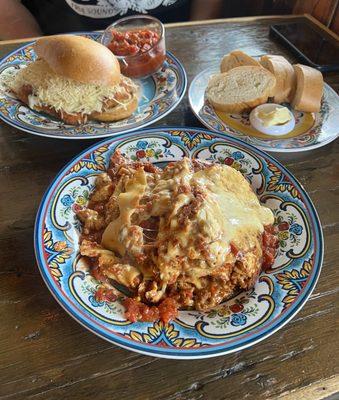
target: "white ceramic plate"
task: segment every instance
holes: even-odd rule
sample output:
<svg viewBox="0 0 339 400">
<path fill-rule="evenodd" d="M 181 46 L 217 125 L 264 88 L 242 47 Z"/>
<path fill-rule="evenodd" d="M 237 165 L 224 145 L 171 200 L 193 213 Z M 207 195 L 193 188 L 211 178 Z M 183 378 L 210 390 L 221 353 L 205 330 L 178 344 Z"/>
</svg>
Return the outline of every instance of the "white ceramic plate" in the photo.
<svg viewBox="0 0 339 400">
<path fill-rule="evenodd" d="M 189 101 L 191 109 L 199 120 L 207 127 L 215 131 L 226 133 L 264 150 L 272 152 L 298 152 L 310 150 L 326 145 L 336 139 L 339 135 L 339 97 L 329 85 L 325 84 L 321 109 L 319 113 L 309 113 L 299 112 L 292 109 L 289 104 L 285 104 L 291 111 L 294 115 L 296 122 L 295 127 L 292 132 L 278 138 L 273 138 L 254 129 L 250 124 L 248 112 L 240 114 L 229 114 L 217 111 L 205 100 L 205 91 L 210 76 L 218 71 L 218 66 L 213 66 L 199 73 L 193 80 L 189 89 Z"/>
</svg>

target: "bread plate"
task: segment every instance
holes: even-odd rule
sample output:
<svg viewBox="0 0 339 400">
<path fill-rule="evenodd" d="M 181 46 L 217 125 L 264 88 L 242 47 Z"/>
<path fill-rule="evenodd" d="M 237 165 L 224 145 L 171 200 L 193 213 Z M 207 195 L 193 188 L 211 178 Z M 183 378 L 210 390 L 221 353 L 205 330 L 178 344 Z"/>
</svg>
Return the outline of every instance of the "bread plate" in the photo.
<svg viewBox="0 0 339 400">
<path fill-rule="evenodd" d="M 1 85 L 1 78 L 11 70 L 24 66 L 36 59 L 36 55 L 32 47 L 33 41 L 14 51 L 3 58 L 0 62 L 0 119 L 18 129 L 32 134 L 54 138 L 73 139 L 88 139 L 111 136 L 117 133 L 128 132 L 147 126 L 161 119 L 175 108 L 180 102 L 186 90 L 187 80 L 185 71 L 181 63 L 171 53 L 167 52 L 165 62 L 160 70 L 149 77 L 135 80 L 141 89 L 138 109 L 129 117 L 119 121 L 111 123 L 93 121 L 77 126 L 69 125 L 49 115 L 32 110 L 5 89 L 4 85 Z M 76 35 L 85 36 L 98 41 L 102 35 L 97 32 L 83 32 Z"/>
<path fill-rule="evenodd" d="M 289 104 L 285 104 L 291 111 L 295 117 L 296 123 L 294 130 L 287 134 L 278 138 L 273 138 L 257 131 L 251 126 L 249 119 L 249 113 L 245 112 L 240 114 L 230 114 L 217 111 L 206 101 L 205 92 L 210 76 L 218 71 L 218 65 L 207 68 L 197 75 L 190 84 L 188 97 L 191 109 L 199 120 L 207 127 L 218 132 L 222 132 L 243 140 L 248 143 L 267 151 L 274 152 L 298 152 L 310 150 L 326 145 L 336 139 L 339 135 L 339 97 L 329 85 L 324 84 L 324 95 L 322 101 L 320 113 L 306 113 L 293 110 Z"/>
<path fill-rule="evenodd" d="M 306 192 L 291 174 L 271 156 L 242 141 L 227 135 L 215 133 L 204 129 L 176 127 L 161 127 L 125 134 L 120 134 L 96 144 L 80 154 L 62 169 L 45 193 L 37 215 L 35 227 L 35 249 L 38 265 L 43 278 L 50 291 L 66 312 L 86 328 L 101 337 L 126 349 L 153 356 L 178 359 L 195 359 L 222 355 L 246 348 L 266 338 L 284 326 L 304 305 L 315 286 L 320 273 L 323 256 L 323 242 L 321 225 L 313 205 Z M 79 253 L 80 222 L 76 217 L 77 211 L 85 206 L 89 195 L 93 191 L 95 176 L 107 168 L 110 156 L 117 149 L 133 160 L 148 161 L 162 168 L 169 162 L 181 160 L 186 157 L 229 165 L 238 170 L 247 178 L 262 204 L 273 210 L 279 238 L 278 254 L 271 269 L 260 275 L 253 290 L 236 295 L 210 312 L 180 311 L 178 317 L 169 323 L 155 322 L 130 322 L 125 318 L 122 304 L 118 300 L 97 302 L 94 295 L 97 284 L 86 270 Z"/>
</svg>

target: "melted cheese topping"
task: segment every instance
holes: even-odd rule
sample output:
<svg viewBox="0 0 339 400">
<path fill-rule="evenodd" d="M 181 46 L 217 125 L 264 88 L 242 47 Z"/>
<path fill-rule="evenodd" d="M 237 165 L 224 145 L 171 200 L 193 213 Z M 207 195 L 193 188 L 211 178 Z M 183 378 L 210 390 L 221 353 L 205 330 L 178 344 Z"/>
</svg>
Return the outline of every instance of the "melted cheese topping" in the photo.
<svg viewBox="0 0 339 400">
<path fill-rule="evenodd" d="M 120 214 L 118 218 L 108 224 L 104 232 L 102 238 L 102 244 L 104 247 L 123 255 L 126 253 L 126 248 L 124 242 L 127 238 L 128 229 L 131 225 L 131 216 L 135 211 L 145 191 L 147 184 L 146 175 L 143 169 L 138 169 L 134 175 L 125 183 L 125 192 L 120 193 L 117 197 L 117 202 L 119 206 Z M 120 188 L 116 189 L 120 191 Z"/>
<path fill-rule="evenodd" d="M 272 224 L 274 220 L 272 212 L 268 208 L 261 206 L 256 196 L 250 186 L 241 173 L 230 167 L 216 165 L 203 171 L 200 171 L 192 177 L 194 184 L 205 188 L 208 195 L 198 214 L 198 221 L 202 224 L 204 233 L 213 238 L 219 238 L 215 243 L 220 244 L 220 251 L 223 252 L 229 247 L 231 241 L 239 248 L 247 250 L 253 247 L 252 239 L 259 233 L 263 233 L 264 225 Z"/>
<path fill-rule="evenodd" d="M 140 277 L 140 271 L 136 267 L 126 264 L 121 264 L 120 260 L 111 250 L 103 249 L 100 245 L 84 240 L 81 244 L 80 248 L 81 254 L 90 257 L 98 257 L 98 261 L 99 267 L 104 265 L 105 271 L 105 275 L 123 285 L 129 287 L 133 287 L 135 283 L 136 278 Z"/>
<path fill-rule="evenodd" d="M 107 226 L 102 239 L 103 246 L 123 256 L 133 248 L 135 253 L 143 253 L 143 233 L 136 217 L 132 224 L 132 216 L 140 216 L 140 203 L 145 194 L 151 198 L 151 207 L 142 218 L 160 217 L 159 226 L 156 240 L 157 250 L 153 256 L 153 261 L 160 274 L 163 284 L 158 296 L 165 291 L 167 283 L 173 283 L 180 274 L 185 275 L 187 281 L 200 287 L 200 278 L 215 273 L 226 274 L 225 264 L 234 264 L 236 257 L 231 251 L 231 243 L 254 265 L 260 262 L 262 252 L 261 245 L 261 236 L 265 225 L 273 224 L 274 218 L 272 211 L 261 205 L 250 185 L 241 173 L 230 167 L 223 165 L 209 165 L 204 169 L 194 172 L 190 160 L 185 159 L 168 168 L 149 186 L 146 174 L 142 169 L 132 170 L 134 175 L 125 178 L 125 182 L 120 181 L 115 191 L 120 212 L 119 216 Z M 194 207 L 194 211 L 183 221 L 183 214 L 186 208 Z M 196 195 L 197 191 L 201 197 L 198 202 Z"/>
<path fill-rule="evenodd" d="M 164 281 L 173 281 L 181 273 L 185 273 L 188 281 L 190 281 L 199 287 L 199 278 L 206 275 L 228 263 L 233 263 L 235 258 L 230 249 L 231 242 L 244 253 L 254 250 L 261 256 L 260 234 L 264 231 L 264 226 L 274 223 L 273 213 L 268 208 L 261 206 L 256 196 L 248 183 L 241 173 L 228 166 L 214 165 L 195 173 L 189 168 L 189 164 L 186 159 L 181 165 L 182 169 L 168 180 L 161 180 L 155 188 L 159 197 L 153 207 L 155 214 L 159 214 L 158 210 L 163 208 L 164 199 L 172 198 L 169 210 L 162 218 L 158 235 L 161 242 L 165 244 L 158 249 L 157 265 Z M 199 205 L 195 217 L 182 227 L 178 219 L 183 206 L 190 204 L 194 197 L 191 192 L 174 195 L 172 189 L 183 184 L 198 189 L 204 197 L 203 201 Z M 200 237 L 203 246 L 201 249 L 196 240 Z"/>
<path fill-rule="evenodd" d="M 120 263 L 109 267 L 106 266 L 105 270 L 105 274 L 108 278 L 112 279 L 125 286 L 130 288 L 135 286 L 135 281 L 140 275 L 140 271 L 135 267 L 128 264 L 122 264 Z M 106 265 L 107 263 L 105 259 L 99 259 L 99 266 L 101 262 Z"/>
<path fill-rule="evenodd" d="M 71 79 L 67 79 L 55 74 L 44 60 L 38 60 L 19 70 L 12 81 L 6 82 L 8 87 L 15 92 L 19 92 L 24 85 L 30 85 L 33 89 L 33 95 L 29 96 L 29 106 L 40 105 L 45 105 L 54 107 L 56 111 L 62 111 L 71 114 L 81 113 L 86 114 L 103 111 L 105 100 L 114 100 L 120 104 L 116 99 L 116 94 L 127 94 L 126 89 L 120 84 L 113 87 L 109 87 L 97 84 L 91 84 L 78 82 Z M 137 89 L 136 85 L 128 78 L 122 76 L 122 80 L 125 86 L 130 87 L 132 92 L 136 93 Z M 131 100 L 131 95 L 127 102 Z"/>
</svg>

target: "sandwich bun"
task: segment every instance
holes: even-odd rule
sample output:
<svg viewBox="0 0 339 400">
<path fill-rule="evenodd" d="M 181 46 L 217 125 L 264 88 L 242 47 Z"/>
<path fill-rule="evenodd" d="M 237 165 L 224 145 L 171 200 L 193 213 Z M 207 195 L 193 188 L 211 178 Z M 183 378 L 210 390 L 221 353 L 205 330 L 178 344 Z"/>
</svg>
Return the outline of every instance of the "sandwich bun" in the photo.
<svg viewBox="0 0 339 400">
<path fill-rule="evenodd" d="M 118 84 L 121 76 L 119 63 L 117 59 L 109 49 L 103 45 L 91 39 L 74 35 L 57 35 L 44 37 L 38 40 L 34 45 L 34 49 L 39 58 L 44 59 L 53 72 L 63 77 L 84 83 L 97 84 L 112 86 Z"/>
<path fill-rule="evenodd" d="M 133 96 L 130 102 L 124 105 L 118 105 L 114 107 L 101 112 L 94 112 L 88 117 L 91 119 L 103 122 L 112 122 L 120 120 L 129 117 L 138 107 L 138 98 L 137 94 L 133 94 Z"/>
<path fill-rule="evenodd" d="M 58 118 L 67 124 L 76 125 L 85 123 L 90 120 L 113 122 L 129 117 L 138 107 L 139 90 L 137 85 L 129 78 L 123 76 L 120 72 L 119 62 L 110 50 L 103 45 L 90 39 L 72 35 L 58 35 L 39 39 L 33 47 L 39 58 L 18 71 L 13 80 L 8 85 L 11 90 L 18 98 L 32 109 Z"/>
</svg>

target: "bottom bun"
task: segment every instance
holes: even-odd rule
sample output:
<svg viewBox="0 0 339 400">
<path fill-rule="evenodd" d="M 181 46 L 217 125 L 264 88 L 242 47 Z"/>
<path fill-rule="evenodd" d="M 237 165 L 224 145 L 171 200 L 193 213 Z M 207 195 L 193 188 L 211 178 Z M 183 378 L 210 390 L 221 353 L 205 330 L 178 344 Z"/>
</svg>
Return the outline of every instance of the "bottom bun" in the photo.
<svg viewBox="0 0 339 400">
<path fill-rule="evenodd" d="M 24 103 L 30 108 L 38 112 L 42 112 L 57 118 L 69 125 L 80 125 L 85 123 L 89 120 L 96 120 L 102 122 L 112 122 L 124 119 L 130 116 L 138 107 L 138 98 L 137 94 L 134 94 L 131 101 L 125 105 L 117 105 L 103 112 L 93 112 L 91 115 L 78 113 L 79 114 L 69 114 L 65 112 L 55 110 L 55 108 L 50 106 L 44 106 L 34 105 L 33 107 L 29 106 L 29 96 L 32 92 L 32 88 L 28 85 L 24 85 L 19 91 L 15 93 L 16 97 Z"/>
<path fill-rule="evenodd" d="M 23 85 L 20 90 L 14 93 L 16 97 L 30 108 L 35 111 L 50 115 L 57 118 L 61 120 L 65 123 L 71 125 L 78 125 L 86 123 L 88 119 L 88 116 L 84 114 L 75 114 L 77 115 L 70 114 L 60 111 L 55 110 L 55 108 L 50 106 L 41 106 L 37 105 L 31 106 L 29 104 L 29 96 L 32 92 L 32 87 L 29 85 Z"/>
<path fill-rule="evenodd" d="M 132 100 L 128 103 L 124 105 L 118 105 L 103 112 L 96 112 L 92 113 L 89 117 L 90 119 L 99 121 L 104 122 L 112 122 L 121 120 L 126 118 L 130 116 L 138 107 L 138 98 L 136 94 L 134 94 Z"/>
</svg>

